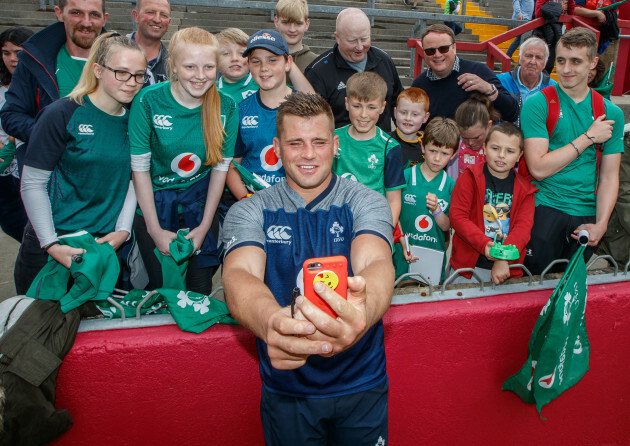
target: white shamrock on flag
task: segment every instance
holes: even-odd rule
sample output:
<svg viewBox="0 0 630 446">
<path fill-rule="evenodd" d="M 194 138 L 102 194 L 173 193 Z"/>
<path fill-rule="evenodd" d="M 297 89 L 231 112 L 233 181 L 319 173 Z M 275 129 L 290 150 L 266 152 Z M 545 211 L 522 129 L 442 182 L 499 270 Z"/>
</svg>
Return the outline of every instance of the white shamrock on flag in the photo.
<svg viewBox="0 0 630 446">
<path fill-rule="evenodd" d="M 188 297 L 188 293 L 183 291 L 180 291 L 177 296 L 179 300 L 177 304 L 183 309 L 184 309 L 189 305 L 193 305 L 193 304 L 192 300 Z"/>
<path fill-rule="evenodd" d="M 209 306 L 210 302 L 207 296 L 200 302 L 195 302 L 193 305 L 195 312 L 199 312 L 200 314 L 204 314 L 208 312 L 209 310 Z"/>
</svg>

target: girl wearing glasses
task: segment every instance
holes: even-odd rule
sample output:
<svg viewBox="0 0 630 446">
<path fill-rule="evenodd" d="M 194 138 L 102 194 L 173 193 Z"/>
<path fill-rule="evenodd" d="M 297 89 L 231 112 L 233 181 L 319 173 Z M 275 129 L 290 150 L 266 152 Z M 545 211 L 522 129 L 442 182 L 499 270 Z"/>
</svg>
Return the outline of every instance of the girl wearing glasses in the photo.
<svg viewBox="0 0 630 446">
<path fill-rule="evenodd" d="M 228 167 L 233 154 L 238 127 L 238 112 L 233 100 L 217 90 L 215 83 L 219 47 L 217 39 L 207 31 L 194 27 L 180 30 L 172 36 L 169 47 L 170 81 L 161 83 L 145 88 L 132 103 L 129 129 L 131 146 L 133 178 L 142 215 L 136 215 L 134 226 L 139 248 L 149 276 L 149 288 L 160 288 L 163 282 L 162 267 L 154 251 L 155 247 L 163 256 L 170 256 L 169 245 L 179 229 L 186 228 L 190 230 L 185 237 L 194 244 L 194 254 L 189 259 L 186 277 L 187 290 L 209 294 L 212 288 L 212 277 L 219 264 L 219 254 L 216 240 L 217 234 L 211 230 L 220 198 L 224 189 Z"/>
<path fill-rule="evenodd" d="M 15 283 L 18 294 L 24 294 L 39 271 L 45 265 L 48 255 L 69 269 L 73 256 L 83 254 L 83 250 L 59 244 L 58 235 L 83 229 L 98 238 L 97 243 L 108 243 L 116 250 L 129 237 L 136 203 L 131 177 L 129 140 L 127 134 L 129 113 L 124 106 L 131 102 L 142 86 L 147 63 L 143 52 L 133 40 L 113 33 L 108 33 L 101 36 L 94 42 L 78 83 L 68 96 L 53 103 L 43 110 L 33 129 L 25 159 L 21 188 L 23 201 L 31 224 L 27 226 L 15 266 Z"/>
</svg>

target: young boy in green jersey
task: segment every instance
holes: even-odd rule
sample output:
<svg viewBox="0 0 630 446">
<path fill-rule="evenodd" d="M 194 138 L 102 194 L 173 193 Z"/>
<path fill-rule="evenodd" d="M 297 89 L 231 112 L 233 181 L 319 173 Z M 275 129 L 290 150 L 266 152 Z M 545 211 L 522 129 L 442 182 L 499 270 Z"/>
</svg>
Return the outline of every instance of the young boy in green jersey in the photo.
<svg viewBox="0 0 630 446">
<path fill-rule="evenodd" d="M 339 138 L 339 149 L 333 165 L 333 172 L 342 177 L 357 181 L 382 194 L 388 199 L 392 213 L 394 227 L 398 222 L 401 205 L 401 190 L 405 185 L 402 163 L 401 149 L 399 143 L 376 125 L 386 106 L 387 85 L 381 76 L 373 72 L 354 73 L 346 82 L 346 97 L 345 102 L 351 124 L 337 129 L 335 133 Z"/>
<path fill-rule="evenodd" d="M 401 206 L 400 225 L 405 238 L 410 245 L 428 248 L 445 253 L 445 234 L 450 228 L 449 211 L 452 191 L 455 183 L 443 170 L 456 155 L 460 136 L 457 125 L 452 119 L 436 117 L 427 126 L 424 133 L 424 162 L 404 170 L 406 185 L 403 191 L 404 199 Z M 405 245 L 395 245 L 394 260 L 397 277 L 408 272 L 408 264 L 416 262 L 418 258 L 411 255 Z M 444 280 L 444 268 L 446 264 L 446 256 L 444 256 L 440 280 Z"/>
<path fill-rule="evenodd" d="M 237 28 L 226 28 L 216 35 L 220 45 L 218 67 L 221 77 L 217 82 L 217 88 L 224 93 L 228 95 L 234 100 L 237 105 L 243 100 L 258 90 L 258 85 L 254 82 L 249 69 L 247 58 L 241 55 L 246 50 L 249 37 L 245 32 Z"/>
<path fill-rule="evenodd" d="M 308 17 L 308 6 L 306 0 L 279 0 L 276 5 L 274 22 L 276 30 L 284 37 L 287 42 L 293 61 L 302 72 L 317 56 L 308 46 L 303 44 L 303 38 L 310 25 L 310 21 Z"/>
</svg>

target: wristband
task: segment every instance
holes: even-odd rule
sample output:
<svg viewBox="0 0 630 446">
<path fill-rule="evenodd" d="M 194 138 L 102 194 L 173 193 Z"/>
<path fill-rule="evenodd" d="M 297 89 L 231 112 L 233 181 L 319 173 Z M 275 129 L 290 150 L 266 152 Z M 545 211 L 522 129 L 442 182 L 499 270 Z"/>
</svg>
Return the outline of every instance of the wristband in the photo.
<svg viewBox="0 0 630 446">
<path fill-rule="evenodd" d="M 597 144 L 596 143 L 593 138 L 594 137 L 589 136 L 587 132 L 588 131 L 584 132 L 584 134 L 593 144 Z"/>
<path fill-rule="evenodd" d="M 442 209 L 438 207 L 438 210 L 437 211 L 433 213 L 432 211 L 431 215 L 435 218 L 436 218 L 443 213 Z"/>
<path fill-rule="evenodd" d="M 497 88 L 494 84 L 490 83 L 492 88 L 491 92 L 485 95 L 488 96 L 492 96 L 497 90 Z"/>
<path fill-rule="evenodd" d="M 572 140 L 570 143 L 576 151 L 577 152 L 577 156 L 579 157 L 581 153 L 578 148 L 574 143 Z"/>
<path fill-rule="evenodd" d="M 53 246 L 54 245 L 59 244 L 59 241 L 56 241 L 52 242 L 43 247 L 42 249 L 47 252 L 49 248 Z"/>
<path fill-rule="evenodd" d="M 253 193 L 247 193 L 247 194 L 240 198 L 239 201 L 247 198 L 253 195 Z"/>
</svg>

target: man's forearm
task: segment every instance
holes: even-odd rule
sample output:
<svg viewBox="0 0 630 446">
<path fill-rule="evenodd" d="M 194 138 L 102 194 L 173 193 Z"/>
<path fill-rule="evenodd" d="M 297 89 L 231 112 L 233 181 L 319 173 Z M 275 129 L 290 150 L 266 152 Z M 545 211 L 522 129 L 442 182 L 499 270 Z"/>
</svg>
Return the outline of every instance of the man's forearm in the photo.
<svg viewBox="0 0 630 446">
<path fill-rule="evenodd" d="M 266 341 L 267 333 L 267 323 L 270 315 L 280 309 L 280 306 L 269 289 L 262 280 L 250 273 L 237 267 L 232 268 L 228 263 L 224 268 L 223 281 L 227 306 L 231 314 L 239 323 L 252 332 L 259 338 Z"/>
</svg>

